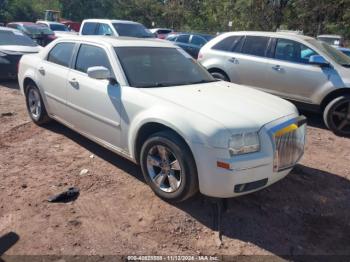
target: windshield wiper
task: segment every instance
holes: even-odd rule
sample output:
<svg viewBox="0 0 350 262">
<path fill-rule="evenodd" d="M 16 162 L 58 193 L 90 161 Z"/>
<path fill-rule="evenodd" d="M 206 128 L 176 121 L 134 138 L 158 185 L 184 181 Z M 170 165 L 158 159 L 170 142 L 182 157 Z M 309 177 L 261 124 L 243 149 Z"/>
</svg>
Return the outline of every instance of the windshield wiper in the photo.
<svg viewBox="0 0 350 262">
<path fill-rule="evenodd" d="M 344 67 L 350 68 L 350 64 L 340 64 Z"/>
<path fill-rule="evenodd" d="M 189 84 L 197 84 L 206 83 L 217 82 L 221 80 L 215 79 L 213 80 L 202 80 L 194 82 L 190 82 Z"/>
</svg>

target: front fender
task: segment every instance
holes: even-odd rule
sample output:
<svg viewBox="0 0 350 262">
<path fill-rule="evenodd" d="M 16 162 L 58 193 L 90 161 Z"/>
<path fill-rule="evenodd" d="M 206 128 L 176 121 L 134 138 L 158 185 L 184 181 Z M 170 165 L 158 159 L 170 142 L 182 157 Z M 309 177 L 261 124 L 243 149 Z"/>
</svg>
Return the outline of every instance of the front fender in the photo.
<svg viewBox="0 0 350 262">
<path fill-rule="evenodd" d="M 229 132 L 218 123 L 203 116 L 181 108 L 166 108 L 159 106 L 155 106 L 150 109 L 142 112 L 136 116 L 130 125 L 128 136 L 128 145 L 131 156 L 136 160 L 135 144 L 137 136 L 138 138 L 140 128 L 148 123 L 156 123 L 161 124 L 173 130 L 183 138 L 191 149 L 193 144 L 202 144 L 211 147 L 215 144 L 217 144 L 215 140 L 221 134 L 225 133 L 225 136 L 230 136 Z"/>
</svg>

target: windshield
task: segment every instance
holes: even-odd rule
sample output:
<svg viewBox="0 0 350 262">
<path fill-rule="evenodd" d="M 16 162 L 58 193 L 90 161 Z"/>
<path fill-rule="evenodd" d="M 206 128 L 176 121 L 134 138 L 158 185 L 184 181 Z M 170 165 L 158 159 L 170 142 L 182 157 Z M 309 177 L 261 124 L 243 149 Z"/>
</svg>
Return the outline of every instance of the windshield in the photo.
<svg viewBox="0 0 350 262">
<path fill-rule="evenodd" d="M 41 26 L 25 26 L 23 27 L 26 33 L 33 34 L 33 35 L 40 34 L 51 35 L 55 33 L 47 27 Z"/>
<path fill-rule="evenodd" d="M 157 87 L 183 85 L 187 85 L 199 83 L 204 83 L 216 81 L 206 70 L 182 50 L 175 48 L 147 47 L 116 47 L 115 51 L 120 61 L 130 85 L 134 87 Z"/>
<path fill-rule="evenodd" d="M 50 24 L 50 29 L 53 31 L 67 31 L 67 32 L 69 31 L 68 27 L 62 24 Z"/>
<path fill-rule="evenodd" d="M 113 25 L 119 36 L 133 37 L 144 38 L 154 38 L 154 35 L 145 27 L 141 24 L 121 23 L 113 23 Z"/>
<path fill-rule="evenodd" d="M 25 35 L 24 35 L 20 32 L 4 31 L 0 31 L 0 45 L 8 45 L 27 46 L 33 46 L 31 47 L 37 46 L 37 45 L 32 39 Z"/>
<path fill-rule="evenodd" d="M 349 66 L 350 64 L 350 57 L 344 54 L 340 51 L 326 43 L 321 41 L 317 41 L 316 39 L 308 39 L 306 41 L 315 46 L 321 51 L 327 54 L 328 58 L 329 57 L 335 62 L 340 65 L 345 66 Z"/>
</svg>

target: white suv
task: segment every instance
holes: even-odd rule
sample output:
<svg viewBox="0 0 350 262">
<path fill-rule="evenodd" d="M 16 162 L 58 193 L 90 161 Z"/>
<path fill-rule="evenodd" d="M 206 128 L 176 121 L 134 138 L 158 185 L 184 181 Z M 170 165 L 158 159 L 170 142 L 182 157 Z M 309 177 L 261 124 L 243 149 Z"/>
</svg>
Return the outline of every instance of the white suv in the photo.
<svg viewBox="0 0 350 262">
<path fill-rule="evenodd" d="M 329 45 L 307 36 L 290 33 L 260 32 L 230 32 L 218 36 L 203 47 L 200 51 L 198 61 L 216 78 L 253 87 L 282 97 L 293 101 L 302 108 L 323 112 L 325 123 L 334 133 L 343 136 L 350 136 L 350 58 Z"/>
<path fill-rule="evenodd" d="M 79 35 L 94 35 L 117 36 L 135 37 L 142 38 L 153 38 L 156 36 L 150 32 L 145 26 L 139 23 L 131 21 L 123 20 L 118 20 L 96 19 L 87 19 L 83 21 L 80 30 Z"/>
</svg>

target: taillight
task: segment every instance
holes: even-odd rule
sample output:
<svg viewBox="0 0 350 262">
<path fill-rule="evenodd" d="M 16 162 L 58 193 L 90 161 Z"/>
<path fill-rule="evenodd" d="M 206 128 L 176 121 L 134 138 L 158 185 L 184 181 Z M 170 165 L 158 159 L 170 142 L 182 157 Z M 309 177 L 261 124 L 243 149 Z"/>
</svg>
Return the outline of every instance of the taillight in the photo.
<svg viewBox="0 0 350 262">
<path fill-rule="evenodd" d="M 199 52 L 197 60 L 203 59 L 203 55 L 204 54 L 200 53 Z"/>
</svg>

